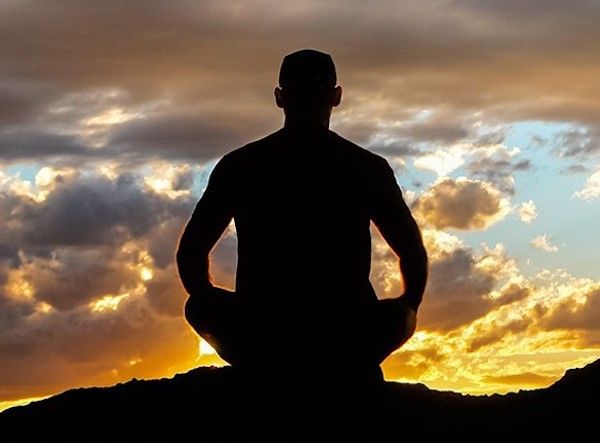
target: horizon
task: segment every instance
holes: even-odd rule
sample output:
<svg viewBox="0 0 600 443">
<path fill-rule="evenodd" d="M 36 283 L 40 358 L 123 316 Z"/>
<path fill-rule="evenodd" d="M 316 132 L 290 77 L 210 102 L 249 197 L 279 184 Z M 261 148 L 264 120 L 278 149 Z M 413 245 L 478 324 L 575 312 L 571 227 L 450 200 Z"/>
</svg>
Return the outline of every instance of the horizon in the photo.
<svg viewBox="0 0 600 443">
<path fill-rule="evenodd" d="M 569 370 L 600 358 L 600 241 L 596 234 L 600 208 L 600 94 L 596 81 L 600 73 L 600 4 L 581 0 L 471 2 L 464 0 L 394 2 L 281 5 L 261 0 L 251 7 L 241 2 L 132 2 L 110 5 L 4 1 L 0 6 L 0 34 L 8 44 L 0 50 L 0 359 L 0 408 L 81 386 L 105 386 L 132 379 L 168 377 L 200 365 L 224 364 L 208 344 L 198 338 L 182 317 L 185 295 L 174 264 L 175 246 L 216 162 L 223 154 L 281 128 L 284 116 L 272 98 L 282 57 L 298 49 L 313 48 L 332 54 L 343 91 L 342 104 L 333 111 L 330 130 L 388 159 L 423 234 L 430 259 L 430 280 L 418 315 L 417 334 L 382 364 L 386 380 L 426 384 L 429 388 L 481 395 L 547 387 Z M 402 288 L 397 259 L 372 225 L 372 282 L 379 298 L 400 296 Z M 216 284 L 233 289 L 237 242 L 232 224 L 211 254 L 211 273 Z"/>
</svg>

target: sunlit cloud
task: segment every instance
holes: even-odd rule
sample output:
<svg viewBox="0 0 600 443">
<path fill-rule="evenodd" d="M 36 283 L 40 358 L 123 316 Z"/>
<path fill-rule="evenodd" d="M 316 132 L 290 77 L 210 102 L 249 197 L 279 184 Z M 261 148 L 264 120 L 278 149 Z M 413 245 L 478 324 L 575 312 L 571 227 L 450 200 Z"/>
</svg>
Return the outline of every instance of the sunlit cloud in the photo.
<svg viewBox="0 0 600 443">
<path fill-rule="evenodd" d="M 547 234 L 543 234 L 535 237 L 529 242 L 534 248 L 539 249 L 546 252 L 556 252 L 559 250 L 558 246 L 551 244 Z"/>
<path fill-rule="evenodd" d="M 91 311 L 96 312 L 101 312 L 105 311 L 110 310 L 114 311 L 118 309 L 119 305 L 122 301 L 130 296 L 129 292 L 124 294 L 116 295 L 117 296 L 108 295 L 104 296 L 98 300 L 94 301 L 89 304 Z"/>
<path fill-rule="evenodd" d="M 175 165 L 167 163 L 158 163 L 151 166 L 151 172 L 144 177 L 144 181 L 147 187 L 158 194 L 164 195 L 171 199 L 175 199 L 184 196 L 190 196 L 191 192 L 191 188 L 194 179 L 192 168 L 186 164 L 179 164 Z"/>
<path fill-rule="evenodd" d="M 583 188 L 579 191 L 575 192 L 574 196 L 587 200 L 591 200 L 595 199 L 600 198 L 600 169 L 591 175 L 587 180 Z"/>
<path fill-rule="evenodd" d="M 520 220 L 525 223 L 529 224 L 538 217 L 537 210 L 535 204 L 532 199 L 528 201 L 523 203 L 518 207 L 517 212 Z"/>
<path fill-rule="evenodd" d="M 454 146 L 447 150 L 437 150 L 429 154 L 425 154 L 414 161 L 415 166 L 420 169 L 429 170 L 435 172 L 438 177 L 444 177 L 464 164 L 465 162 L 463 158 L 464 154 L 464 149 L 460 146 Z"/>
<path fill-rule="evenodd" d="M 484 229 L 504 218 L 510 210 L 509 201 L 495 188 L 490 183 L 471 180 L 465 177 L 461 177 L 455 180 L 448 178 L 438 181 L 415 201 L 413 205 L 416 216 L 424 223 L 430 224 L 439 229 L 451 227 L 461 229 Z"/>
</svg>

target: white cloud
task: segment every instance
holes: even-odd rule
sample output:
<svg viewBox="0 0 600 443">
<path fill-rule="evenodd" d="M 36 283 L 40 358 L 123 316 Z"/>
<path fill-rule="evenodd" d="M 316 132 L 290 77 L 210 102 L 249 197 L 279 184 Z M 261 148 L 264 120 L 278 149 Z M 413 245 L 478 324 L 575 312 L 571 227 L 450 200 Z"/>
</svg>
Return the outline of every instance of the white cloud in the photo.
<svg viewBox="0 0 600 443">
<path fill-rule="evenodd" d="M 600 168 L 590 176 L 587 180 L 585 185 L 583 189 L 575 193 L 574 195 L 580 198 L 587 200 L 595 199 L 600 197 Z"/>
<path fill-rule="evenodd" d="M 464 164 L 463 155 L 466 153 L 461 145 L 457 145 L 445 150 L 440 149 L 416 159 L 414 162 L 416 168 L 433 171 L 440 177 L 444 177 Z"/>
<path fill-rule="evenodd" d="M 530 243 L 533 247 L 548 252 L 556 252 L 560 249 L 556 246 L 551 244 L 546 234 L 540 235 L 533 238 Z"/>
<path fill-rule="evenodd" d="M 525 223 L 530 224 L 533 220 L 537 218 L 537 209 L 533 201 L 534 200 L 529 200 L 518 207 L 517 213 L 521 221 Z"/>
</svg>

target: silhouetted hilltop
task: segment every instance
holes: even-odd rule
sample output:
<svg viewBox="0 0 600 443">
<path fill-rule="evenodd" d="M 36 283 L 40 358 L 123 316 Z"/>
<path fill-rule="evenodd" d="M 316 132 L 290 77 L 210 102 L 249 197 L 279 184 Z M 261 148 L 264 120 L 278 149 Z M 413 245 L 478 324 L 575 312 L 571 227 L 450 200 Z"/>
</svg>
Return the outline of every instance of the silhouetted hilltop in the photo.
<svg viewBox="0 0 600 443">
<path fill-rule="evenodd" d="M 432 390 L 421 384 L 406 384 L 387 382 L 377 388 L 364 386 L 347 381 L 322 383 L 313 381 L 275 380 L 243 374 L 231 368 L 198 368 L 170 379 L 140 381 L 136 380 L 106 388 L 74 389 L 30 405 L 9 409 L 0 415 L 0 442 L 38 441 L 174 441 L 402 441 L 408 438 L 458 438 L 469 441 L 520 441 L 524 438 L 565 438 L 569 441 L 597 441 L 600 436 L 597 420 L 600 391 L 600 359 L 584 368 L 568 370 L 564 377 L 548 388 L 510 394 L 479 397 Z"/>
</svg>

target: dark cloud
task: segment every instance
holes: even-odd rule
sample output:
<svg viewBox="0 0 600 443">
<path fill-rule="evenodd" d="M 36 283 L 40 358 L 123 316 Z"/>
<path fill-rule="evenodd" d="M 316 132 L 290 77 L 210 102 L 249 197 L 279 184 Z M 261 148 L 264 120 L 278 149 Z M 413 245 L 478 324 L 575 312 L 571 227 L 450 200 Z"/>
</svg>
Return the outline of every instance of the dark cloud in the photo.
<svg viewBox="0 0 600 443">
<path fill-rule="evenodd" d="M 514 302 L 522 300 L 526 298 L 531 294 L 532 290 L 530 287 L 515 283 L 509 283 L 506 287 L 502 288 L 499 298 L 494 301 L 500 305 L 505 305 L 510 304 Z"/>
<path fill-rule="evenodd" d="M 566 168 L 560 171 L 561 174 L 572 174 L 585 173 L 590 171 L 589 168 L 583 165 L 579 164 L 573 164 L 571 165 L 570 165 Z"/>
<path fill-rule="evenodd" d="M 420 155 L 424 153 L 425 151 L 415 145 L 408 142 L 394 142 L 385 146 L 377 145 L 371 147 L 371 150 L 382 155 L 389 157 L 399 157 L 403 159 L 410 157 L 415 157 Z"/>
<path fill-rule="evenodd" d="M 36 159 L 47 161 L 55 157 L 75 156 L 79 157 L 98 156 L 99 152 L 91 150 L 87 145 L 76 137 L 72 136 L 59 134 L 48 131 L 34 129 L 20 128 L 16 130 L 7 130 L 0 133 L 0 161 L 12 161 Z"/>
<path fill-rule="evenodd" d="M 160 269 L 172 268 L 178 237 L 191 213 L 195 200 L 191 194 L 173 198 L 155 192 L 147 187 L 141 177 L 131 173 L 123 173 L 111 178 L 96 173 L 67 171 L 63 173 L 55 173 L 48 185 L 46 197 L 41 202 L 7 189 L 0 193 L 0 221 L 6 228 L 0 234 L 0 249 L 5 267 L 3 281 L 11 270 L 22 272 L 21 278 L 29 282 L 37 300 L 46 302 L 57 309 L 66 310 L 85 304 L 104 295 L 115 295 L 134 288 L 139 280 L 139 270 L 130 266 L 139 262 L 138 251 L 146 247 L 155 266 Z M 173 177 L 173 187 L 189 189 L 194 184 L 189 170 L 184 169 Z M 133 241 L 133 247 L 126 246 Z"/>
<path fill-rule="evenodd" d="M 18 78 L 2 77 L 0 73 L 0 82 L 3 86 L 0 90 L 0 127 L 10 126 L 34 121 L 44 108 L 46 104 L 56 99 L 60 94 L 60 90 L 56 90 L 48 85 L 43 86 L 38 82 L 33 81 L 29 82 Z"/>
<path fill-rule="evenodd" d="M 200 114 L 196 115 L 172 115 L 166 114 L 137 120 L 119 125 L 112 133 L 108 142 L 110 152 L 116 155 L 130 156 L 135 155 L 146 159 L 156 157 L 160 158 L 206 160 L 220 156 L 232 149 L 248 142 L 244 137 L 242 129 L 235 129 L 235 125 L 214 116 L 205 117 Z M 247 126 L 248 122 L 239 122 L 241 127 Z"/>
<path fill-rule="evenodd" d="M 467 168 L 471 177 L 482 179 L 492 183 L 505 193 L 514 195 L 515 189 L 513 175 L 515 171 L 526 171 L 531 169 L 532 165 L 530 160 L 524 159 L 514 162 L 511 160 L 498 160 L 487 157 L 472 160 L 468 163 Z"/>
<path fill-rule="evenodd" d="M 515 186 L 514 173 L 519 172 L 530 171 L 533 167 L 531 160 L 523 157 L 518 150 L 508 148 L 505 144 L 508 129 L 504 127 L 477 135 L 473 142 L 472 155 L 468 161 L 466 167 L 470 177 L 483 180 L 492 183 L 499 189 L 507 194 L 513 195 L 515 192 Z"/>
<path fill-rule="evenodd" d="M 600 127 L 596 126 L 581 128 L 572 128 L 564 131 L 556 136 L 555 143 L 560 156 L 565 157 L 574 157 L 585 158 L 600 153 Z"/>
<path fill-rule="evenodd" d="M 579 304 L 570 299 L 560 304 L 549 312 L 546 316 L 543 323 L 544 327 L 551 329 L 558 329 L 571 330 L 576 329 L 588 331 L 596 331 L 600 329 L 600 289 L 594 289 L 585 294 L 586 300 L 585 304 Z"/>
<path fill-rule="evenodd" d="M 485 297 L 494 287 L 497 281 L 493 274 L 477 269 L 472 250 L 465 248 L 459 248 L 447 253 L 443 254 L 430 264 L 429 277 L 422 307 L 420 312 L 419 327 L 432 330 L 449 330 L 472 321 L 487 312 L 494 304 Z"/>
<path fill-rule="evenodd" d="M 401 128 L 399 132 L 407 138 L 412 140 L 442 143 L 449 144 L 461 140 L 473 134 L 473 125 L 460 121 L 454 113 L 443 110 L 438 110 L 423 120 L 408 124 Z"/>
<path fill-rule="evenodd" d="M 130 238 L 136 238 L 142 236 L 155 226 L 172 217 L 181 217 L 188 214 L 193 203 L 190 199 L 172 201 L 165 197 L 146 190 L 140 186 L 139 179 L 130 174 L 124 174 L 113 180 L 103 176 L 82 177 L 57 183 L 55 188 L 42 203 L 26 202 L 20 207 L 14 209 L 15 213 L 20 215 L 21 235 L 24 244 L 51 246 L 118 245 Z"/>
<path fill-rule="evenodd" d="M 344 2 L 344 8 L 316 3 L 297 8 L 264 1 L 253 4 L 179 1 L 115 2 L 99 4 L 92 2 L 3 2 L 0 18 L 0 38 L 7 43 L 0 50 L 3 85 L 9 85 L 0 95 L 0 123 L 37 125 L 56 116 L 59 102 L 92 91 L 120 91 L 126 99 L 117 102 L 125 109 L 145 113 L 155 105 L 162 111 L 155 117 L 109 128 L 109 137 L 119 148 L 101 152 L 105 155 L 134 152 L 173 158 L 208 158 L 275 128 L 281 123 L 280 111 L 274 107 L 272 93 L 282 55 L 300 47 L 319 47 L 334 54 L 347 97 L 340 111 L 356 121 L 342 125 L 350 132 L 367 119 L 359 139 L 363 141 L 378 130 L 378 121 L 404 121 L 404 136 L 416 141 L 450 142 L 464 137 L 469 131 L 459 120 L 476 110 L 501 120 L 538 119 L 577 121 L 586 125 L 597 121 L 600 98 L 593 80 L 600 69 L 595 56 L 599 48 L 596 21 L 600 15 L 600 6 L 591 1 L 535 2 L 501 2 L 490 5 L 460 0 L 442 8 L 436 3 L 383 1 L 369 6 L 357 1 Z M 444 109 L 439 118 L 417 123 L 406 120 L 407 109 L 424 109 Z M 191 105 L 203 110 L 183 119 L 178 115 Z M 21 155 L 43 157 L 44 151 L 31 149 Z M 116 103 L 97 93 L 96 103 Z M 97 108 L 79 103 L 79 111 Z M 69 155 L 78 156 L 81 152 L 64 148 Z"/>
<path fill-rule="evenodd" d="M 25 263 L 22 267 L 24 276 L 34 288 L 37 300 L 44 301 L 56 308 L 62 310 L 69 309 L 87 303 L 96 298 L 109 294 L 117 294 L 125 288 L 133 288 L 139 279 L 138 275 L 125 265 L 135 260 L 124 256 L 113 246 L 99 248 L 87 249 L 74 248 L 53 250 L 51 259 L 43 259 L 37 258 Z"/>
<path fill-rule="evenodd" d="M 176 267 L 172 264 L 165 268 L 155 270 L 152 280 L 146 283 L 146 287 L 147 291 L 146 296 L 150 304 L 154 309 L 162 314 L 178 318 L 182 318 L 184 302 L 187 298 L 187 294 L 180 281 Z"/>
<path fill-rule="evenodd" d="M 89 170 L 76 171 L 55 172 L 43 189 L 48 193 L 44 199 L 36 200 L 6 184 L 0 191 L 0 222 L 5 228 L 0 233 L 3 254 L 0 260 L 0 377 L 3 381 L 0 391 L 0 398 L 7 399 L 49 394 L 74 385 L 111 384 L 129 377 L 153 377 L 164 375 L 165 366 L 187 368 L 197 355 L 197 339 L 182 317 L 185 293 L 179 282 L 174 263 L 176 240 L 191 212 L 195 198 L 184 194 L 174 198 L 158 193 L 147 187 L 142 177 L 132 172 L 120 173 L 110 178 Z M 173 189 L 186 190 L 193 185 L 188 168 L 172 176 Z M 140 273 L 140 266 L 147 266 L 152 272 L 149 279 Z M 113 305 L 99 303 L 106 298 Z"/>
</svg>

